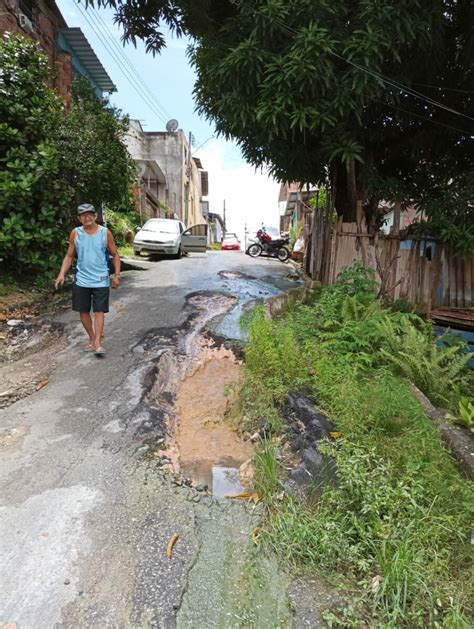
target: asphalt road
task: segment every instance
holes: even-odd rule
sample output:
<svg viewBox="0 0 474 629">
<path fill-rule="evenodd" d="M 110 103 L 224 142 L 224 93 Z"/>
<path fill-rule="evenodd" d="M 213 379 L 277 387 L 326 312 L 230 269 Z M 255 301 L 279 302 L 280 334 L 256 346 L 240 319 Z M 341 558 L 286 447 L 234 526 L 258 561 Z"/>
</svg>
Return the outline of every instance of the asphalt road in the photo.
<svg viewBox="0 0 474 629">
<path fill-rule="evenodd" d="M 0 412 L 0 432 L 15 428 L 16 440 L 0 449 L 0 623 L 15 623 L 19 629 L 61 627 L 198 627 L 289 626 L 290 616 L 285 594 L 285 585 L 271 559 L 262 559 L 255 568 L 254 551 L 245 541 L 260 515 L 244 506 L 226 503 L 174 484 L 147 454 L 145 445 L 163 435 L 163 414 L 150 405 L 150 391 L 157 392 L 169 375 L 160 360 L 164 338 L 186 360 L 197 328 L 211 327 L 217 334 L 239 338 L 238 319 L 246 303 L 266 298 L 299 284 L 290 277 L 293 268 L 273 260 L 253 260 L 239 253 L 211 252 L 205 256 L 195 254 L 177 261 L 160 260 L 147 271 L 125 272 L 121 288 L 114 293 L 111 311 L 106 320 L 106 359 L 99 359 L 83 351 L 85 337 L 73 313 L 67 312 L 59 317 L 66 327 L 68 343 L 59 353 L 57 366 L 46 387 Z M 226 315 L 209 306 L 217 293 L 235 297 Z M 181 536 L 171 561 L 166 556 L 166 543 L 177 530 Z M 256 599 L 250 591 L 259 591 Z"/>
</svg>

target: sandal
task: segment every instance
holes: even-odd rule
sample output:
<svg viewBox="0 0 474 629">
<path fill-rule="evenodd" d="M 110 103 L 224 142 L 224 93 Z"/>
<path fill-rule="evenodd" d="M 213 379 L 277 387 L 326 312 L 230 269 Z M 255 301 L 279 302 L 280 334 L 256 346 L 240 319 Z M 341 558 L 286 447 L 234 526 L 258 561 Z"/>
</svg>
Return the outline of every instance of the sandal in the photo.
<svg viewBox="0 0 474 629">
<path fill-rule="evenodd" d="M 90 343 L 84 347 L 84 351 L 88 352 L 95 351 L 95 348 L 93 344 Z"/>
<path fill-rule="evenodd" d="M 94 350 L 94 354 L 97 356 L 104 356 L 105 354 L 105 349 L 102 347 L 100 346 Z"/>
</svg>

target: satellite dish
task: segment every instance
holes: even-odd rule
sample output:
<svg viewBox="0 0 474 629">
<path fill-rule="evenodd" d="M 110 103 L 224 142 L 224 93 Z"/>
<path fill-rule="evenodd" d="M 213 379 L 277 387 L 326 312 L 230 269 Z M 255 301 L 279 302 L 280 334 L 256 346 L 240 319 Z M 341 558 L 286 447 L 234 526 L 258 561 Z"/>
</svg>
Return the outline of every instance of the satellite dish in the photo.
<svg viewBox="0 0 474 629">
<path fill-rule="evenodd" d="M 173 133 L 174 132 L 178 129 L 179 124 L 177 120 L 176 119 L 172 119 L 167 122 L 166 127 L 167 132 Z"/>
</svg>

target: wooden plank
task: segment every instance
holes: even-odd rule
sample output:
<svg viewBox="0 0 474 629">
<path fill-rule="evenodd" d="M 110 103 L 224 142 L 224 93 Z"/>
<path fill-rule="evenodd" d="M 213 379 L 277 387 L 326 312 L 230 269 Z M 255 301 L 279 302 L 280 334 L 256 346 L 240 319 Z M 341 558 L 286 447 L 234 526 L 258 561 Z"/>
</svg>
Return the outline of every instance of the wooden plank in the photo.
<svg viewBox="0 0 474 629">
<path fill-rule="evenodd" d="M 474 287 L 474 258 L 470 258 L 465 260 L 465 270 L 464 293 L 464 303 L 465 307 L 473 307 Z"/>
<path fill-rule="evenodd" d="M 437 303 L 437 306 L 444 307 L 449 305 L 449 262 L 447 254 L 447 249 L 444 245 L 441 257 L 441 297 Z"/>
<path fill-rule="evenodd" d="M 336 262 L 335 257 L 336 259 L 336 254 L 337 240 L 338 236 L 337 229 L 333 229 L 331 234 L 330 255 L 329 265 L 328 280 L 328 284 L 330 285 L 334 283 L 334 266 Z"/>
<path fill-rule="evenodd" d="M 450 307 L 457 307 L 456 294 L 456 275 L 455 260 L 452 256 L 450 252 L 447 252 L 448 267 L 449 273 L 449 296 L 447 305 Z"/>
<path fill-rule="evenodd" d="M 464 285 L 465 287 L 464 278 L 464 261 L 460 258 L 456 258 L 456 306 L 460 308 L 464 307 Z"/>
</svg>

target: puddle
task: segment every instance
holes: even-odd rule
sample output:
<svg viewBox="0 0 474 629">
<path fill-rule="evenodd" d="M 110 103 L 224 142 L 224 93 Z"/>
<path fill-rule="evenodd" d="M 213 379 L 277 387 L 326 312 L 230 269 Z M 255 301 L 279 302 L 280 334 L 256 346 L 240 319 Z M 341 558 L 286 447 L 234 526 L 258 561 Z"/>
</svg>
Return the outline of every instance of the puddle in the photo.
<svg viewBox="0 0 474 629">
<path fill-rule="evenodd" d="M 240 280 L 255 280 L 256 278 L 250 275 L 237 271 L 220 271 L 218 274 L 221 278 L 233 280 L 231 279 Z"/>
<path fill-rule="evenodd" d="M 216 464 L 213 464 L 207 461 L 186 464 L 182 469 L 182 474 L 188 478 L 192 478 L 196 486 L 206 487 L 215 497 L 225 497 L 229 495 L 236 495 L 247 490 L 242 484 L 239 468 L 242 462 L 234 459 L 227 459 Z"/>
<path fill-rule="evenodd" d="M 180 471 L 192 479 L 198 485 L 206 485 L 217 496 L 239 493 L 242 489 L 238 468 L 253 455 L 252 445 L 239 437 L 223 419 L 232 401 L 233 388 L 239 381 L 241 367 L 236 361 L 232 352 L 224 348 L 204 348 L 194 372 L 185 378 L 177 396 L 175 406 L 177 425 L 175 440 Z"/>
</svg>

